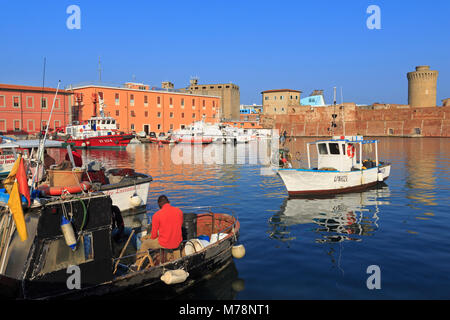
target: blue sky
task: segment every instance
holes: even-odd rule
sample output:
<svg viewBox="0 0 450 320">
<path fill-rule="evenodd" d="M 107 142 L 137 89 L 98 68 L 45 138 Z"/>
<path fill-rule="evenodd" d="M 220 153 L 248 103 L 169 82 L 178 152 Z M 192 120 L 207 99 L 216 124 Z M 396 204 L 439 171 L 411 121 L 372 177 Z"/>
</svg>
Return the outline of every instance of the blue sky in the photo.
<svg viewBox="0 0 450 320">
<path fill-rule="evenodd" d="M 240 86 L 242 104 L 261 103 L 261 90 L 285 88 L 302 90 L 305 97 L 315 89 L 324 89 L 326 102 L 331 103 L 334 85 L 338 88 L 338 103 L 342 86 L 345 102 L 368 103 L 378 102 L 393 103 L 407 103 L 407 72 L 413 71 L 416 65 L 430 65 L 433 70 L 439 70 L 438 89 L 438 103 L 450 96 L 450 18 L 450 0 L 418 1 L 395 0 L 347 1 L 252 1 L 248 0 L 206 1 L 19 1 L 2 0 L 0 6 L 0 31 L 2 42 L 0 53 L 0 83 L 22 84 L 41 86 L 42 80 L 43 58 L 47 60 L 45 84 L 55 88 L 59 79 L 65 85 L 98 79 L 97 64 L 100 55 L 102 63 L 102 81 L 120 83 L 133 80 L 160 87 L 161 81 L 172 81 L 178 89 L 187 85 L 191 76 L 197 76 L 200 83 L 232 82 Z M 67 7 L 73 4 L 81 8 L 81 30 L 70 30 L 66 27 Z M 381 30 L 369 30 L 365 24 L 370 15 L 365 11 L 369 5 L 378 5 L 381 10 Z"/>
</svg>

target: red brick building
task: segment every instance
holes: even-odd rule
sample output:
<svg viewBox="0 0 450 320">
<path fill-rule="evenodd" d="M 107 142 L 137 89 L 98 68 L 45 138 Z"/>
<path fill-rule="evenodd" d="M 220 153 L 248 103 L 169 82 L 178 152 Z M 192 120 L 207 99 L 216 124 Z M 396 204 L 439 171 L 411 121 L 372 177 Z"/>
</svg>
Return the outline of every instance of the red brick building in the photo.
<svg viewBox="0 0 450 320">
<path fill-rule="evenodd" d="M 69 101 L 70 93 L 62 89 L 59 90 L 55 102 L 55 106 L 50 123 L 48 121 L 56 91 L 56 89 L 52 88 L 4 84 L 0 84 L 0 134 L 36 133 L 46 128 L 47 125 L 52 129 L 63 126 L 68 125 L 70 112 Z"/>
</svg>

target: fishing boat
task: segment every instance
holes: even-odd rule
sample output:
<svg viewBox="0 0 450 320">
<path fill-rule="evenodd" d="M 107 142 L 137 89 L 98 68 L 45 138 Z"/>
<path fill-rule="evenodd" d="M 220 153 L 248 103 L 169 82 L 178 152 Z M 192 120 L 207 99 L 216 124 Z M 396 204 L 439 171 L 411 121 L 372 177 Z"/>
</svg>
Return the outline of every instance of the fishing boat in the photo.
<svg viewBox="0 0 450 320">
<path fill-rule="evenodd" d="M 391 164 L 379 161 L 378 155 L 378 140 L 364 140 L 362 136 L 335 136 L 330 139 L 307 143 L 308 168 L 282 168 L 277 171 L 284 183 L 288 192 L 289 196 L 304 196 L 325 195 L 359 191 L 366 189 L 386 180 L 390 174 Z M 363 146 L 374 149 L 375 155 L 374 160 L 367 159 L 363 161 Z M 317 153 L 317 167 L 312 167 L 311 163 L 310 146 L 315 146 Z"/>
<path fill-rule="evenodd" d="M 134 135 L 120 132 L 117 128 L 116 120 L 112 117 L 101 116 L 97 117 L 93 117 L 81 124 L 70 125 L 65 127 L 64 133 L 59 133 L 56 139 L 72 145 L 74 148 L 117 149 L 125 149 L 134 137 Z"/>
<path fill-rule="evenodd" d="M 9 214 L 0 210 L 0 232 L 3 236 L 0 254 L 0 298 L 27 299 L 80 298 L 92 296 L 125 296 L 145 290 L 145 296 L 159 298 L 172 297 L 184 292 L 195 284 L 223 270 L 233 262 L 232 257 L 243 258 L 242 246 L 236 246 L 240 225 L 237 219 L 233 214 L 218 212 L 210 208 L 200 208 L 190 211 L 184 209 L 185 214 L 193 215 L 195 219 L 188 219 L 191 223 L 185 226 L 183 242 L 177 250 L 158 249 L 145 252 L 146 259 L 139 269 L 132 268 L 136 259 L 136 250 L 130 243 L 130 237 L 125 241 L 117 242 L 112 238 L 111 211 L 111 197 L 100 193 L 93 193 L 88 196 L 70 196 L 64 199 L 51 199 L 39 210 L 31 208 L 24 214 L 28 236 L 24 242 L 19 237 Z M 139 234 L 141 229 L 132 229 Z"/>
<path fill-rule="evenodd" d="M 70 144 L 75 148 L 116 149 L 125 149 L 134 137 L 134 134 L 126 134 L 118 129 L 116 121 L 113 117 L 105 116 L 104 110 L 105 104 L 99 94 L 98 99 L 100 107 L 100 114 L 98 117 L 95 111 L 95 116 L 94 116 L 80 124 L 73 124 L 60 129 L 57 133 L 55 139 Z M 97 100 L 94 99 L 94 111 L 96 108 Z"/>
</svg>

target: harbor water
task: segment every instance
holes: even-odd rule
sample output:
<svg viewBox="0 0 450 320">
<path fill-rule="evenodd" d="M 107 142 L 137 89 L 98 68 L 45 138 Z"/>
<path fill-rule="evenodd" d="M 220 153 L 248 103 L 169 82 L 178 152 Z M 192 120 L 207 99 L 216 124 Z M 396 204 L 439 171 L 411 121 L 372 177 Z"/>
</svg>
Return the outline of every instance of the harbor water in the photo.
<svg viewBox="0 0 450 320">
<path fill-rule="evenodd" d="M 379 138 L 378 150 L 380 159 L 392 163 L 391 175 L 384 185 L 364 192 L 339 195 L 331 198 L 309 199 L 289 199 L 279 175 L 262 175 L 262 165 L 251 161 L 238 161 L 222 163 L 177 163 L 173 161 L 173 146 L 158 147 L 152 144 L 129 145 L 126 150 L 81 150 L 84 162 L 100 159 L 105 167 L 133 168 L 137 171 L 151 174 L 154 180 L 150 186 L 147 208 L 150 216 L 158 209 L 156 201 L 159 195 L 166 194 L 174 206 L 226 206 L 234 210 L 241 224 L 240 241 L 246 248 L 245 258 L 235 261 L 215 277 L 197 286 L 179 298 L 191 299 L 450 299 L 450 247 L 450 142 L 444 138 Z M 285 143 L 295 157 L 304 166 L 307 142 L 314 139 L 296 138 Z M 369 266 L 379 266 L 380 288 L 369 290 L 367 283 L 372 274 Z M 65 151 L 50 150 L 57 157 L 64 155 Z"/>
</svg>

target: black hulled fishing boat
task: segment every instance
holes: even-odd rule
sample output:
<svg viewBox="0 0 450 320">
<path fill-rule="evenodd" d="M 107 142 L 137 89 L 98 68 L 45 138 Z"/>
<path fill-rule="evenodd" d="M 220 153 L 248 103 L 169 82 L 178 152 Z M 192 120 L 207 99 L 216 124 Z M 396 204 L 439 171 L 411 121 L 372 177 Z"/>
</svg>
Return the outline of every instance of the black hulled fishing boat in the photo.
<svg viewBox="0 0 450 320">
<path fill-rule="evenodd" d="M 133 293 L 144 288 L 148 296 L 159 298 L 169 298 L 182 292 L 199 281 L 206 278 L 223 269 L 232 262 L 232 256 L 239 258 L 245 254 L 243 246 L 235 246 L 239 233 L 240 225 L 234 214 L 216 213 L 210 208 L 183 209 L 185 215 L 183 231 L 184 240 L 178 250 L 149 250 L 142 264 L 135 268 L 136 250 L 130 243 L 133 233 L 147 232 L 145 227 L 136 228 L 128 238 L 117 242 L 112 236 L 113 229 L 111 208 L 112 202 L 110 197 L 102 193 L 90 193 L 49 199 L 41 202 L 40 207 L 27 209 L 24 214 L 28 238 L 24 241 L 20 238 L 8 208 L 3 206 L 0 215 L 0 298 L 25 299 L 79 298 L 95 296 L 113 296 Z"/>
</svg>

